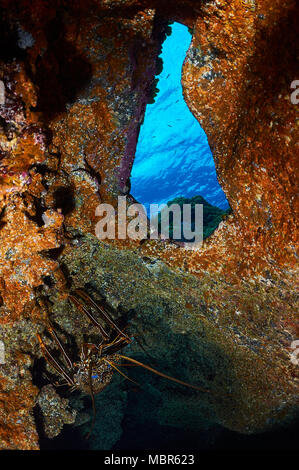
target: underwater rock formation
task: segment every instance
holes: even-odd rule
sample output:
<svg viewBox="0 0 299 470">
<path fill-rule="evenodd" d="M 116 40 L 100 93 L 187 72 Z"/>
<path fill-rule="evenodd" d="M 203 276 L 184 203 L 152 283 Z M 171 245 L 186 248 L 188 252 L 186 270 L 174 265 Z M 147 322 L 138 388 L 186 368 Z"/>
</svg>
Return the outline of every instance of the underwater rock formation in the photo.
<svg viewBox="0 0 299 470">
<path fill-rule="evenodd" d="M 296 79 L 297 33 L 295 0 L 227 1 L 223 0 L 203 2 L 184 0 L 174 3 L 159 0 L 87 0 L 70 5 L 60 0 L 51 2 L 31 1 L 29 10 L 26 0 L 1 0 L 0 79 L 4 83 L 5 103 L 0 106 L 0 338 L 5 347 L 5 364 L 0 364 L 0 449 L 39 449 L 34 409 L 41 388 L 58 378 L 44 362 L 35 333 L 45 334 L 49 317 L 75 361 L 84 337 L 95 332 L 86 319 L 69 304 L 67 297 L 72 288 L 84 288 L 96 298 L 101 296 L 129 321 L 131 334 L 140 335 L 157 368 L 182 379 L 209 388 L 209 395 L 184 389 L 142 372 L 150 390 L 151 413 L 157 422 L 199 430 L 217 424 L 245 433 L 263 431 L 291 421 L 298 411 L 298 366 L 290 361 L 291 343 L 299 337 L 298 302 L 295 290 L 296 267 L 296 156 L 298 152 L 298 107 L 290 99 L 292 81 Z M 156 59 L 169 20 L 181 22 L 193 29 L 193 38 L 184 64 L 182 82 L 186 102 L 206 132 L 215 160 L 218 177 L 233 212 L 204 244 L 200 251 L 187 251 L 167 242 L 147 241 L 142 244 L 128 240 L 103 243 L 95 237 L 96 207 L 101 202 L 117 205 L 117 196 L 129 193 L 129 180 L 138 134 L 155 75 Z M 98 445 L 111 446 L 120 437 L 122 420 L 126 413 L 127 391 L 121 387 L 116 399 L 113 438 Z M 147 363 L 147 356 L 134 344 L 125 351 Z"/>
</svg>

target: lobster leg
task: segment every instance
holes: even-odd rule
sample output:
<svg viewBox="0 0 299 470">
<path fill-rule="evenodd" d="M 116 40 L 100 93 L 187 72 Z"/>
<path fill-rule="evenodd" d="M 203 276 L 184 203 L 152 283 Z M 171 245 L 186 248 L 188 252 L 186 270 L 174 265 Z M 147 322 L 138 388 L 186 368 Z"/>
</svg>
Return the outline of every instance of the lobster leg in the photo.
<svg viewBox="0 0 299 470">
<path fill-rule="evenodd" d="M 77 289 L 74 294 L 75 295 L 70 295 L 71 300 L 73 301 L 78 308 L 86 314 L 93 324 L 99 328 L 102 334 L 106 340 L 109 338 L 108 334 L 104 331 L 102 326 L 97 322 L 93 316 L 81 303 L 77 298 L 78 297 L 84 301 L 96 310 L 101 316 L 113 329 L 117 331 L 120 336 L 129 344 L 132 340 L 120 329 L 112 319 L 108 313 L 101 306 L 94 302 L 92 298 L 81 289 Z"/>
<path fill-rule="evenodd" d="M 126 346 L 127 342 L 128 341 L 123 338 L 116 338 L 110 343 L 106 343 L 98 345 L 98 346 L 94 344 L 90 343 L 83 343 L 82 348 L 82 353 L 84 358 L 87 358 L 92 350 L 96 351 L 101 355 L 99 356 L 106 355 L 110 355 L 117 352 L 125 346 Z"/>
<path fill-rule="evenodd" d="M 75 382 L 73 380 L 66 372 L 61 365 L 57 362 L 48 349 L 44 343 L 40 335 L 38 334 L 37 333 L 37 337 L 39 341 L 40 345 L 41 348 L 45 358 L 49 363 L 56 371 L 57 373 L 63 377 L 70 386 L 75 386 Z"/>
<path fill-rule="evenodd" d="M 71 360 L 64 349 L 57 335 L 52 327 L 52 326 L 49 325 L 48 328 L 49 331 L 54 340 L 55 341 L 63 356 L 69 369 L 72 369 L 73 365 Z"/>
</svg>

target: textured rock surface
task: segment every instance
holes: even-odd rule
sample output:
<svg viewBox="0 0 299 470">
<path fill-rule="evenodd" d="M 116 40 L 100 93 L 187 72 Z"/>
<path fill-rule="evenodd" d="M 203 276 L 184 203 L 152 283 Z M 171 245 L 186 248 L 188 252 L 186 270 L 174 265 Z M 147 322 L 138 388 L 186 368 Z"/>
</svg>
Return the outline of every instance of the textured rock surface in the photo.
<svg viewBox="0 0 299 470">
<path fill-rule="evenodd" d="M 33 413 L 40 386 L 49 383 L 35 334 L 44 332 L 48 315 L 74 357 L 85 335 L 93 333 L 89 325 L 67 302 L 69 288 L 84 287 L 96 297 L 100 294 L 130 320 L 132 333 L 140 331 L 159 369 L 210 388 L 211 394 L 196 394 L 153 377 L 156 420 L 175 422 L 185 414 L 186 407 L 192 411 L 194 429 L 220 423 L 232 429 L 247 433 L 268 429 L 294 417 L 298 403 L 298 367 L 290 362 L 290 345 L 299 335 L 295 286 L 296 206 L 295 191 L 297 186 L 295 158 L 298 153 L 298 107 L 290 102 L 290 84 L 296 77 L 296 0 L 247 2 L 219 0 L 203 3 L 182 0 L 171 7 L 168 1 L 84 1 L 71 7 L 58 0 L 48 3 L 34 0 L 28 10 L 26 1 L 2 1 L 0 78 L 5 84 L 6 102 L 0 108 L 1 119 L 0 202 L 0 338 L 5 344 L 6 363 L 0 366 L 0 448 L 5 449 L 37 449 L 38 439 Z M 156 242 L 103 244 L 93 237 L 96 222 L 95 209 L 100 201 L 115 203 L 117 196 L 129 191 L 128 183 L 138 132 L 155 72 L 155 63 L 166 20 L 178 20 L 195 29 L 183 70 L 183 85 L 186 102 L 206 132 L 215 158 L 218 176 L 233 211 L 199 252 L 185 251 L 178 247 Z M 113 435 L 118 439 L 126 400 L 125 389 L 117 397 Z M 146 361 L 137 348 L 127 352 Z M 101 446 L 112 445 L 112 440 L 102 440 Z"/>
<path fill-rule="evenodd" d="M 56 437 L 60 433 L 62 429 L 64 424 L 74 424 L 76 417 L 76 411 L 74 410 L 70 411 L 68 408 L 68 400 L 64 398 L 63 400 L 56 392 L 55 389 L 52 385 L 47 385 L 42 388 L 39 394 L 37 402 L 39 406 L 41 411 L 44 424 L 44 432 L 47 437 L 52 438 Z"/>
</svg>

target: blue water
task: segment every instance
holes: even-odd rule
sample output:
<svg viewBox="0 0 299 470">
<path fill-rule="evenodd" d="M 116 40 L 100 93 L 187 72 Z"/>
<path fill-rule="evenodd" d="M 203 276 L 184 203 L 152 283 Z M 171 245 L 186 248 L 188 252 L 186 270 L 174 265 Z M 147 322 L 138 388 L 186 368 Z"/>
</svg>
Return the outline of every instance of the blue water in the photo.
<svg viewBox="0 0 299 470">
<path fill-rule="evenodd" d="M 226 198 L 217 180 L 214 162 L 205 133 L 187 106 L 183 98 L 181 82 L 181 71 L 184 60 L 191 41 L 191 36 L 187 27 L 175 22 L 172 26 L 172 34 L 166 38 L 162 48 L 163 70 L 159 77 L 158 87 L 160 91 L 155 99 L 155 103 L 147 105 L 144 122 L 141 128 L 131 176 L 131 194 L 141 203 L 147 207 L 152 203 L 160 204 L 165 203 L 177 196 L 191 197 L 197 195 L 201 195 L 210 203 L 221 208 L 226 209 L 228 205 Z"/>
</svg>

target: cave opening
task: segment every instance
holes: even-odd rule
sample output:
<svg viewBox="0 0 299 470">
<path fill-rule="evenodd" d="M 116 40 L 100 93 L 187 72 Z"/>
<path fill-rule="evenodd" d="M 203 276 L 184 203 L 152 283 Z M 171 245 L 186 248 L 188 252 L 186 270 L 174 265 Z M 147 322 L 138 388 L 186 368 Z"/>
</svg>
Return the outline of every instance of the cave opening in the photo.
<svg viewBox="0 0 299 470">
<path fill-rule="evenodd" d="M 169 25 L 167 34 L 162 46 L 162 51 L 157 60 L 157 74 L 153 82 L 151 99 L 147 105 L 143 124 L 141 126 L 131 176 L 131 194 L 137 201 L 145 206 L 148 214 L 150 204 L 187 204 L 193 208 L 195 204 L 203 204 L 203 238 L 208 237 L 217 227 L 223 218 L 229 211 L 229 206 L 225 195 L 217 179 L 215 165 L 206 134 L 189 109 L 184 99 L 181 81 L 182 68 L 192 37 L 190 29 L 181 23 L 174 22 Z M 175 238 L 170 226 L 170 238 Z"/>
</svg>

